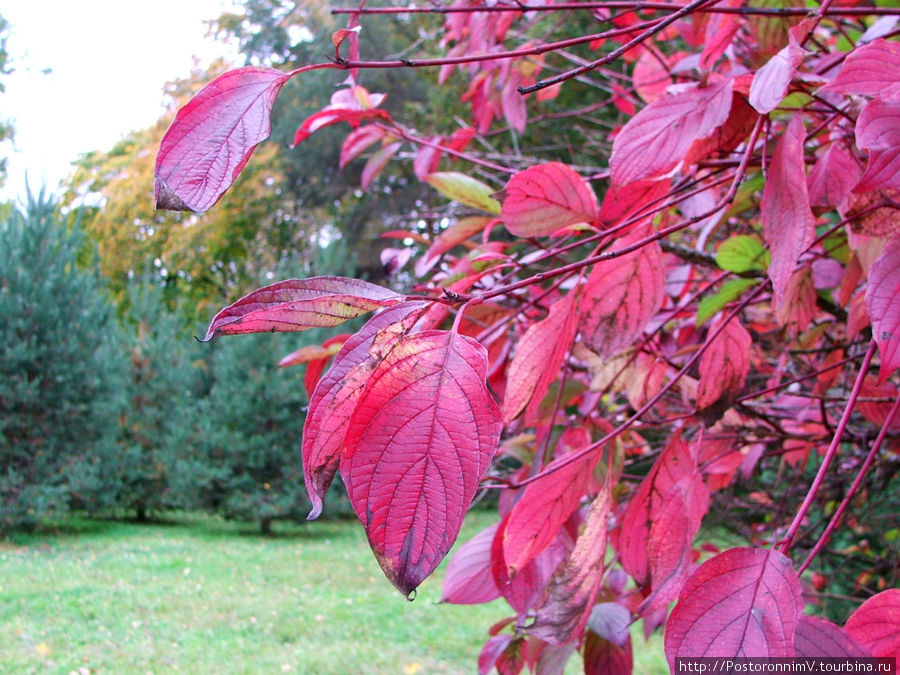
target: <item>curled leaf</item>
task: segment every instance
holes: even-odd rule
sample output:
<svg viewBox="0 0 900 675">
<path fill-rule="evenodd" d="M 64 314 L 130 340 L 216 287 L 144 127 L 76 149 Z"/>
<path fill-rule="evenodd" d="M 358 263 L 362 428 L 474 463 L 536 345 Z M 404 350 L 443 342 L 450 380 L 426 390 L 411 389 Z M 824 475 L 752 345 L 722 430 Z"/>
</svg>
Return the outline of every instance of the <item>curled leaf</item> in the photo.
<svg viewBox="0 0 900 675">
<path fill-rule="evenodd" d="M 161 142 L 155 165 L 154 198 L 158 209 L 202 212 L 211 208 L 231 185 L 246 164 L 256 146 L 270 135 L 270 112 L 279 91 L 292 74 L 269 68 L 248 66 L 227 72 L 213 80 L 180 109 Z"/>
<path fill-rule="evenodd" d="M 328 327 L 335 326 L 349 319 L 399 302 L 404 297 L 385 288 L 356 279 L 335 276 L 285 280 L 256 290 L 220 311 L 212 320 L 203 341 L 208 341 L 218 335 L 281 331 L 286 332 L 301 331 L 316 327 Z"/>
</svg>

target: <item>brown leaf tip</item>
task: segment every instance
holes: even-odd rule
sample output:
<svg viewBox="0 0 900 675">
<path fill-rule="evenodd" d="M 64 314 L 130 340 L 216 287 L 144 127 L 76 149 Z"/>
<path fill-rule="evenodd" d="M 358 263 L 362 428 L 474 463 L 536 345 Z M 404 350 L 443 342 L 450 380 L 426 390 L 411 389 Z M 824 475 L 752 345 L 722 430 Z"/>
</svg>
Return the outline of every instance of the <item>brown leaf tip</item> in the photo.
<svg viewBox="0 0 900 675">
<path fill-rule="evenodd" d="M 194 210 L 185 203 L 185 201 L 170 188 L 162 178 L 156 178 L 154 189 L 157 210 L 184 211 L 188 211 L 193 212 Z"/>
</svg>

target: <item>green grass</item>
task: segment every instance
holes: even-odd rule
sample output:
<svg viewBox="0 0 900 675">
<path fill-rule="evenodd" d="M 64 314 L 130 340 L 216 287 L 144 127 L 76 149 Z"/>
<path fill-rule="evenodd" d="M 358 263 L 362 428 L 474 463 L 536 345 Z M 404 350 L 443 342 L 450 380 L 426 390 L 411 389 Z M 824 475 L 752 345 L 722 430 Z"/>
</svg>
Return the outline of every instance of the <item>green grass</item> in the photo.
<svg viewBox="0 0 900 675">
<path fill-rule="evenodd" d="M 251 527 L 210 518 L 188 517 L 171 524 L 140 525 L 122 522 L 71 520 L 49 533 L 13 536 L 0 542 L 0 672 L 170 672 L 417 673 L 473 673 L 488 626 L 511 612 L 502 600 L 482 606 L 438 605 L 443 567 L 420 587 L 416 600 L 410 603 L 385 580 L 356 522 L 316 522 L 300 526 L 278 525 L 276 537 L 255 535 Z M 646 646 L 640 637 L 635 642 L 636 673 L 666 673 L 659 637 Z M 462 542 L 492 521 L 492 514 L 472 513 L 460 537 Z M 570 670 L 578 673 L 580 664 L 574 658 Z"/>
</svg>

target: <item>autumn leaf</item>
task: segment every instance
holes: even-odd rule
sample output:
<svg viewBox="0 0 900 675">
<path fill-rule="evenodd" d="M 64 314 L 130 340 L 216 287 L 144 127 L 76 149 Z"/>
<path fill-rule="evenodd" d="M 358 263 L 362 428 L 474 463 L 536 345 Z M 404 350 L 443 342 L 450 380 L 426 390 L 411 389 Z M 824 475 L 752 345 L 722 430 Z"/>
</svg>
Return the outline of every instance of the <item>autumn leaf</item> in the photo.
<svg viewBox="0 0 900 675">
<path fill-rule="evenodd" d="M 211 208 L 231 185 L 246 164 L 256 146 L 270 135 L 270 112 L 280 89 L 292 75 L 270 68 L 248 66 L 227 72 L 213 80 L 180 109 L 161 142 L 155 165 L 154 198 L 158 209 L 203 212 Z"/>
<path fill-rule="evenodd" d="M 869 598 L 855 610 L 845 624 L 845 630 L 854 641 L 876 657 L 896 657 L 900 652 L 900 589 L 889 589 Z"/>
<path fill-rule="evenodd" d="M 874 97 L 883 101 L 900 101 L 900 82 L 896 76 L 900 70 L 900 44 L 879 38 L 854 50 L 847 56 L 837 77 L 818 92 L 837 92 L 847 94 L 860 94 Z"/>
<path fill-rule="evenodd" d="M 312 506 L 308 519 L 316 519 L 322 513 L 324 496 L 338 470 L 348 423 L 370 374 L 392 342 L 407 332 L 427 305 L 422 302 L 405 302 L 383 310 L 370 319 L 358 332 L 347 339 L 335 357 L 330 368 L 318 382 L 310 397 L 302 438 L 302 452 L 305 483 Z"/>
<path fill-rule="evenodd" d="M 719 418 L 742 390 L 750 368 L 750 350 L 752 338 L 735 316 L 723 326 L 722 330 L 707 347 L 700 359 L 699 367 L 700 379 L 697 396 L 697 407 L 699 412 L 710 421 Z M 721 323 L 711 326 L 711 331 L 716 329 Z"/>
<path fill-rule="evenodd" d="M 685 584 L 667 624 L 665 634 L 665 649 L 670 668 L 675 669 L 675 659 L 681 657 L 794 657 L 794 638 L 803 608 L 801 586 L 789 559 L 779 552 L 771 549 L 735 548 L 714 556 L 696 569 Z"/>
<path fill-rule="evenodd" d="M 662 304 L 665 280 L 662 251 L 658 243 L 653 241 L 630 253 L 595 264 L 585 284 L 581 306 L 580 330 L 586 345 L 600 356 L 606 358 L 612 356 L 633 344 Z M 610 250 L 615 251 L 626 247 L 646 236 L 647 228 L 641 228 L 619 240 Z"/>
<path fill-rule="evenodd" d="M 575 302 L 576 292 L 571 292 L 552 306 L 546 318 L 531 325 L 522 337 L 507 374 L 507 387 L 503 401 L 503 419 L 505 423 L 512 421 L 528 406 L 530 413 L 537 408 L 553 381 L 558 377 L 560 368 L 574 338 L 578 317 Z"/>
<path fill-rule="evenodd" d="M 571 168 L 558 161 L 534 166 L 515 174 L 499 195 L 502 204 L 501 217 L 508 230 L 519 237 L 548 236 L 573 225 L 582 223 L 593 224 L 598 218 L 598 206 L 596 196 L 587 182 Z"/>
<path fill-rule="evenodd" d="M 407 596 L 435 569 L 456 540 L 466 511 L 496 449 L 501 429 L 500 411 L 485 383 L 487 361 L 486 350 L 474 340 L 451 331 L 432 330 L 401 337 L 369 376 L 348 424 L 340 470 L 350 501 L 367 534 L 372 549 L 389 580 Z"/>
<path fill-rule="evenodd" d="M 364 281 L 342 277 L 313 277 L 304 279 L 291 279 L 275 283 L 252 292 L 218 312 L 211 322 L 203 341 L 208 341 L 219 335 L 282 331 L 290 332 L 301 331 L 317 327 L 332 327 L 357 316 L 400 302 L 403 296 L 387 289 Z"/>
<path fill-rule="evenodd" d="M 877 383 L 880 384 L 900 366 L 900 237 L 896 236 L 885 246 L 884 252 L 871 267 L 865 299 L 867 311 L 871 320 L 873 337 L 878 345 L 881 356 L 881 366 Z"/>
<path fill-rule="evenodd" d="M 803 150 L 805 133 L 801 115 L 792 117 L 776 147 L 760 205 L 764 237 L 771 251 L 771 261 L 768 270 L 773 285 L 776 310 L 782 304 L 789 279 L 793 273 L 800 255 L 810 246 L 814 238 L 814 219 L 809 200 Z"/>
<path fill-rule="evenodd" d="M 448 198 L 461 204 L 493 214 L 499 214 L 501 209 L 499 202 L 492 196 L 494 191 L 491 187 L 480 181 L 465 174 L 457 172 L 435 172 L 425 177 L 425 181 Z"/>
<path fill-rule="evenodd" d="M 621 186 L 637 180 L 659 177 L 676 167 L 696 140 L 705 138 L 728 119 L 732 101 L 732 79 L 723 79 L 704 87 L 695 87 L 677 94 L 665 96 L 653 102 L 628 121 L 614 140 L 610 166 L 610 176 L 613 184 Z"/>
</svg>

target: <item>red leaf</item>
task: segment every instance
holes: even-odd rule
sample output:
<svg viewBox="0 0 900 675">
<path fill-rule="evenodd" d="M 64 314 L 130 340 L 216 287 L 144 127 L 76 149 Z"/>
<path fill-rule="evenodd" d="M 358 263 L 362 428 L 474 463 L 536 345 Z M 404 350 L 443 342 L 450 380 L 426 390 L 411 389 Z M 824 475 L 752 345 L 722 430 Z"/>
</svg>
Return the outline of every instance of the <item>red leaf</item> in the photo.
<svg viewBox="0 0 900 675">
<path fill-rule="evenodd" d="M 499 524 L 495 523 L 484 530 L 458 548 L 450 559 L 446 569 L 443 586 L 442 601 L 453 604 L 476 604 L 487 603 L 502 596 L 497 587 L 491 569 L 491 549 Z"/>
<path fill-rule="evenodd" d="M 310 362 L 307 367 L 304 379 L 304 384 L 308 397 L 312 397 L 315 388 L 325 368 L 328 364 L 332 356 L 336 354 L 351 335 L 346 333 L 342 333 L 332 337 L 324 342 L 323 347 L 330 353 L 328 356 Z"/>
<path fill-rule="evenodd" d="M 271 134 L 270 112 L 280 89 L 291 76 L 274 69 L 249 66 L 227 72 L 213 80 L 180 109 L 161 142 L 155 165 L 154 198 L 158 209 L 202 212 L 208 210 L 231 185 L 246 164 L 256 146 Z"/>
<path fill-rule="evenodd" d="M 881 356 L 881 365 L 877 383 L 881 384 L 900 364 L 900 236 L 896 236 L 887 243 L 883 252 L 870 269 L 865 299 L 867 311 L 871 321 L 873 336 L 878 345 Z"/>
<path fill-rule="evenodd" d="M 348 339 L 335 357 L 331 367 L 320 380 L 311 395 L 302 437 L 302 453 L 305 483 L 312 505 L 308 519 L 315 519 L 321 514 L 324 496 L 338 469 L 347 426 L 366 381 L 378 360 L 385 343 L 389 343 L 406 332 L 419 316 L 419 311 L 428 306 L 423 302 L 405 302 L 384 310 L 373 317 L 355 334 Z"/>
<path fill-rule="evenodd" d="M 520 237 L 547 236 L 571 225 L 596 222 L 598 215 L 598 206 L 595 194 L 587 182 L 571 168 L 559 162 L 552 162 L 531 167 L 514 175 L 498 197 L 502 203 L 501 217 L 509 231 Z"/>
<path fill-rule="evenodd" d="M 864 380 L 856 407 L 865 418 L 880 428 L 886 421 L 894 402 L 900 394 L 895 386 L 889 382 L 884 382 L 879 386 L 875 386 L 875 378 L 867 375 Z M 888 427 L 890 431 L 900 431 L 900 415 L 895 415 Z M 880 401 L 864 399 L 881 399 Z"/>
<path fill-rule="evenodd" d="M 794 639 L 795 657 L 830 657 L 834 658 L 855 657 L 870 657 L 870 653 L 855 642 L 845 630 L 825 619 L 818 617 L 806 615 L 802 615 L 795 633 Z"/>
<path fill-rule="evenodd" d="M 465 513 L 496 449 L 501 429 L 500 411 L 485 383 L 487 360 L 485 348 L 471 338 L 447 331 L 429 331 L 401 337 L 371 374 L 357 404 L 347 430 L 340 470 L 353 508 L 365 528 L 371 546 L 386 575 L 400 591 L 408 596 L 436 568 L 456 540 Z"/>
<path fill-rule="evenodd" d="M 693 459 L 688 448 L 680 438 L 680 433 L 676 433 L 669 441 L 665 448 L 631 499 L 623 517 L 618 545 L 623 567 L 638 584 L 645 585 L 650 581 L 650 571 L 647 553 L 647 545 L 654 512 L 659 510 L 665 497 L 679 481 L 693 473 L 696 463 Z"/>
<path fill-rule="evenodd" d="M 674 169 L 682 160 L 694 141 L 708 136 L 727 120 L 732 105 L 732 80 L 725 79 L 703 88 L 696 87 L 654 101 L 626 123 L 614 141 L 610 165 L 610 176 L 612 184 L 621 186 L 636 180 L 659 177 Z"/>
<path fill-rule="evenodd" d="M 665 285 L 662 251 L 658 243 L 654 241 L 633 252 L 595 264 L 585 284 L 581 306 L 580 328 L 585 344 L 603 358 L 611 357 L 629 346 L 640 336 L 649 320 L 656 314 L 662 303 Z M 641 228 L 622 238 L 611 250 L 620 250 L 644 238 L 650 228 Z"/>
<path fill-rule="evenodd" d="M 564 644 L 581 637 L 599 592 L 602 580 L 607 539 L 607 522 L 610 506 L 610 495 L 608 490 L 603 490 L 590 504 L 585 520 L 585 526 L 568 559 L 555 573 L 547 586 L 546 599 L 538 609 L 534 622 L 528 629 L 528 633 L 553 644 Z"/>
<path fill-rule="evenodd" d="M 835 208 L 843 205 L 850 195 L 852 188 L 859 182 L 860 172 L 859 167 L 845 147 L 841 144 L 834 142 L 828 149 L 815 163 L 808 177 L 808 187 L 811 207 L 830 207 Z"/>
<path fill-rule="evenodd" d="M 277 365 L 281 368 L 322 360 L 326 361 L 339 351 L 343 343 L 348 334 L 341 334 L 340 338 L 337 342 L 333 342 L 329 345 L 324 344 L 320 345 L 307 345 L 283 357 Z"/>
<path fill-rule="evenodd" d="M 313 277 L 304 279 L 289 279 L 256 290 L 223 309 L 215 315 L 203 340 L 208 341 L 218 335 L 264 332 L 295 332 L 317 327 L 328 327 L 335 326 L 349 319 L 399 302 L 403 296 L 382 287 L 359 280 L 342 277 Z"/>
<path fill-rule="evenodd" d="M 699 365 L 700 379 L 697 396 L 697 408 L 704 413 L 711 412 L 716 419 L 720 417 L 743 388 L 750 366 L 749 354 L 752 338 L 736 317 L 727 323 L 721 333 L 711 342 L 702 355 Z M 718 327 L 725 318 L 711 326 L 711 331 Z"/>
<path fill-rule="evenodd" d="M 417 260 L 415 268 L 417 276 L 424 276 L 443 254 L 465 241 L 472 236 L 484 230 L 488 225 L 498 221 L 490 216 L 470 216 L 461 219 L 442 232 L 429 247 L 423 256 Z"/>
<path fill-rule="evenodd" d="M 584 639 L 584 675 L 631 675 L 633 671 L 633 657 L 630 636 L 623 647 L 598 636 L 589 630 Z"/>
<path fill-rule="evenodd" d="M 550 308 L 549 314 L 545 319 L 530 326 L 521 339 L 507 375 L 507 387 L 503 402 L 503 422 L 507 423 L 513 420 L 528 406 L 528 414 L 531 415 L 549 389 L 551 383 L 558 377 L 561 366 L 574 338 L 578 315 L 574 301 L 577 293 L 571 292 Z"/>
<path fill-rule="evenodd" d="M 884 103 L 880 101 L 871 101 L 861 111 L 856 124 L 856 141 L 858 148 L 869 150 L 869 157 L 865 172 L 854 189 L 857 193 L 880 189 L 885 190 L 900 190 L 900 103 Z"/>
<path fill-rule="evenodd" d="M 357 157 L 369 147 L 384 138 L 387 133 L 384 129 L 371 125 L 360 127 L 349 134 L 345 139 L 342 145 L 339 163 L 339 167 L 343 168 L 351 161 Z"/>
<path fill-rule="evenodd" d="M 876 657 L 900 657 L 900 589 L 889 589 L 869 598 L 850 616 L 845 625 L 846 632 L 860 645 Z"/>
<path fill-rule="evenodd" d="M 623 517 L 619 542 L 619 549 L 623 567 L 641 585 L 651 584 L 652 592 L 639 610 L 643 613 L 648 613 L 668 604 L 677 594 L 690 568 L 692 541 L 708 508 L 709 496 L 698 469 L 696 459 L 689 448 L 676 432 L 632 498 Z"/>
<path fill-rule="evenodd" d="M 479 675 L 487 675 L 494 667 L 497 661 L 513 640 L 514 636 L 510 634 L 506 633 L 492 637 L 486 642 L 481 651 L 478 658 L 478 671 Z"/>
<path fill-rule="evenodd" d="M 629 218 L 643 209 L 654 206 L 656 202 L 667 195 L 672 182 L 666 178 L 661 180 L 636 181 L 624 186 L 611 186 L 604 195 L 599 214 L 599 221 L 608 227 L 612 227 Z"/>
<path fill-rule="evenodd" d="M 600 448 L 557 469 L 558 465 L 566 461 L 567 456 L 563 455 L 546 466 L 547 474 L 527 486 L 522 496 L 510 512 L 503 536 L 503 553 L 510 577 L 515 577 L 517 571 L 522 569 L 539 553 L 552 543 L 561 528 L 578 507 L 593 480 L 593 471 L 603 454 Z"/>
<path fill-rule="evenodd" d="M 853 51 L 848 55 L 838 76 L 819 91 L 821 92 L 830 91 L 848 94 L 860 94 L 870 96 L 885 101 L 900 101 L 900 82 L 897 78 L 897 74 L 900 69 L 900 43 L 878 39 Z"/>
<path fill-rule="evenodd" d="M 811 210 L 807 187 L 803 149 L 805 134 L 801 115 L 792 117 L 775 150 L 761 200 L 761 212 L 764 237 L 771 251 L 771 261 L 768 272 L 773 284 L 776 310 L 782 304 L 787 286 L 799 257 L 811 244 L 814 239 L 814 217 Z"/>
<path fill-rule="evenodd" d="M 792 657 L 794 653 L 794 636 L 803 608 L 802 589 L 789 559 L 779 552 L 771 549 L 734 548 L 717 555 L 704 563 L 690 576 L 668 621 L 665 633 L 665 650 L 670 667 L 674 673 L 676 657 Z"/>
<path fill-rule="evenodd" d="M 754 76 L 749 93 L 749 102 L 760 114 L 768 114 L 778 106 L 786 95 L 798 67 L 808 52 L 799 45 L 793 35 L 790 33 L 789 44 L 772 57 Z"/>
<path fill-rule="evenodd" d="M 413 163 L 413 170 L 417 178 L 422 181 L 430 174 L 438 170 L 442 153 L 440 145 L 442 138 L 440 135 L 429 138 L 430 144 L 421 144 L 416 151 Z"/>
<path fill-rule="evenodd" d="M 491 549 L 491 569 L 495 582 L 503 597 L 521 618 L 544 596 L 546 584 L 571 548 L 571 539 L 564 530 L 560 531 L 553 543 L 539 554 L 527 565 L 517 573 L 514 579 L 509 578 L 507 565 L 503 557 L 503 537 L 508 518 L 508 513 L 498 527 Z"/>
</svg>

